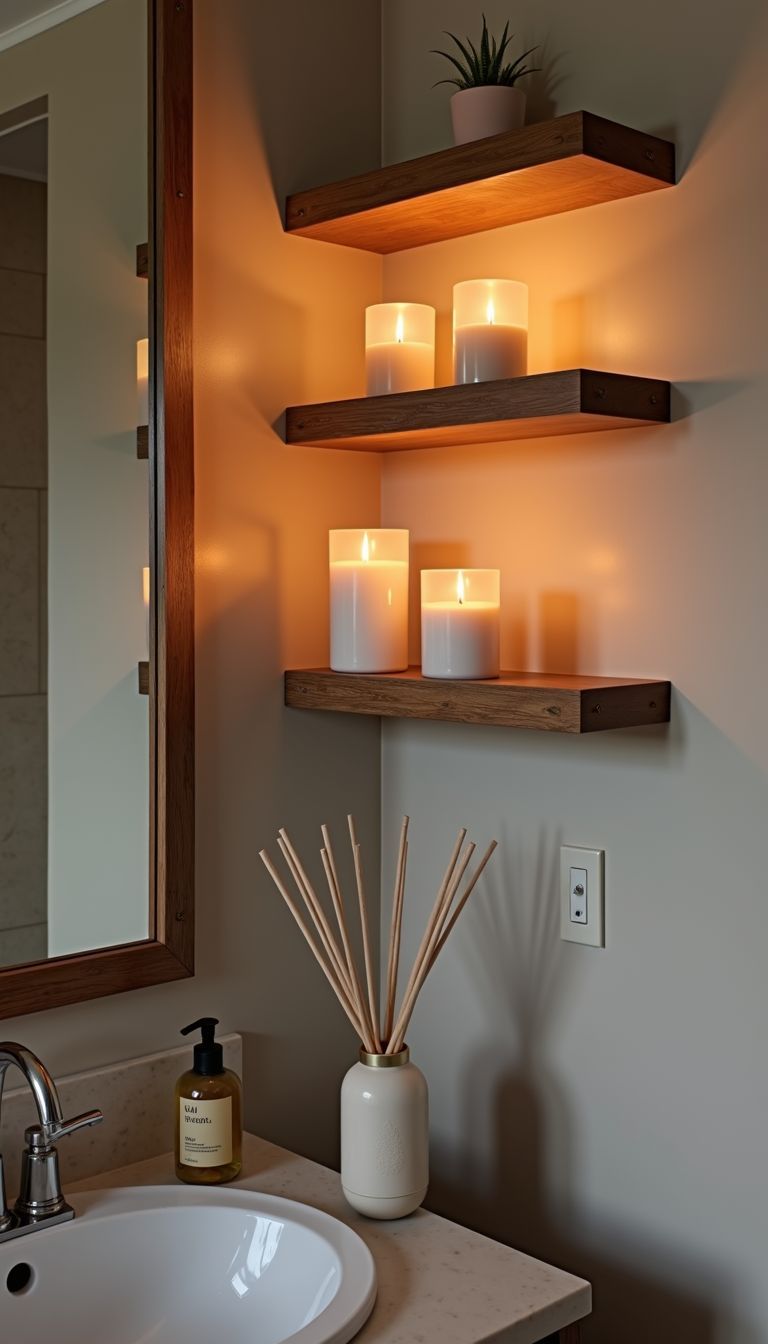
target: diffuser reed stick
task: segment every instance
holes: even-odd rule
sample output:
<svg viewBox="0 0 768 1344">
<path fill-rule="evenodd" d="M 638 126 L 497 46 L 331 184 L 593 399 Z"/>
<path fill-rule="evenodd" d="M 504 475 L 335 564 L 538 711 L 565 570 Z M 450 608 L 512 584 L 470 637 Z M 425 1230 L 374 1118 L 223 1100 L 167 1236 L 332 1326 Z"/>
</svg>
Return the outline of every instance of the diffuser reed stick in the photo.
<svg viewBox="0 0 768 1344">
<path fill-rule="evenodd" d="M 360 846 L 357 839 L 353 816 L 347 818 L 352 849 L 358 898 L 369 1011 L 376 1053 L 381 1053 L 381 1044 L 378 1033 L 378 1022 L 379 1016 L 369 930 L 367 907 L 362 867 Z"/>
<path fill-rule="evenodd" d="M 493 840 L 470 876 L 466 875 L 476 847 L 471 841 L 464 847 L 468 831 L 463 827 L 459 830 L 406 981 L 398 1012 L 397 997 L 408 850 L 409 817 L 404 817 L 401 828 L 392 899 L 386 975 L 381 1017 L 373 958 L 361 849 L 352 815 L 347 818 L 355 879 L 363 964 L 361 975 L 352 945 L 339 876 L 328 826 L 321 826 L 323 844 L 320 854 L 338 934 L 338 940 L 318 895 L 285 828 L 280 829 L 277 842 L 287 868 L 315 932 L 311 928 L 265 849 L 259 854 L 273 882 L 285 902 L 346 1015 L 368 1053 L 393 1055 L 401 1051 L 418 997 L 429 974 L 446 943 L 497 845 Z"/>
<path fill-rule="evenodd" d="M 382 1039 L 390 1040 L 394 1018 L 402 925 L 408 845 L 407 836 L 410 818 L 406 814 L 402 823 L 394 889 L 388 953 L 386 988 L 386 1012 L 382 1027 Z"/>
</svg>

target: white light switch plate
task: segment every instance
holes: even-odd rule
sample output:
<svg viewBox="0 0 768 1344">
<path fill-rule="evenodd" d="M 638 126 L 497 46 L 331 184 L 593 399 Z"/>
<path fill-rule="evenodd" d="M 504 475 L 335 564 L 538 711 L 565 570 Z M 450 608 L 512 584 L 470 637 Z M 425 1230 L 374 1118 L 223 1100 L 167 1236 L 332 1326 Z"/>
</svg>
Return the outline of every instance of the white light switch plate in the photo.
<svg viewBox="0 0 768 1344">
<path fill-rule="evenodd" d="M 561 940 L 601 947 L 604 945 L 604 851 L 571 846 L 562 846 L 560 852 L 561 919 Z"/>
</svg>

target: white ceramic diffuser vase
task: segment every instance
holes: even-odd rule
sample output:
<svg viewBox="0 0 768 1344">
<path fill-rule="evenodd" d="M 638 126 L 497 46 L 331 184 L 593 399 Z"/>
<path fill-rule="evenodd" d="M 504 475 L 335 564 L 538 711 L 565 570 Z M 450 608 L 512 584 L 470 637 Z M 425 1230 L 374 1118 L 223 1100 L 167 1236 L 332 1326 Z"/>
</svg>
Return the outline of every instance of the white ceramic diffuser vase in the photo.
<svg viewBox="0 0 768 1344">
<path fill-rule="evenodd" d="M 423 1074 L 410 1060 L 409 1049 L 405 1047 L 394 1055 L 360 1053 L 360 1060 L 346 1073 L 341 1090 L 341 1178 L 344 1195 L 352 1207 L 369 1218 L 396 1219 L 409 1215 L 422 1204 L 428 1188 L 428 1090 Z"/>
<path fill-rule="evenodd" d="M 515 85 L 480 85 L 460 90 L 451 97 L 450 102 L 454 142 L 458 145 L 517 129 L 524 125 L 526 106 L 526 93 Z"/>
</svg>

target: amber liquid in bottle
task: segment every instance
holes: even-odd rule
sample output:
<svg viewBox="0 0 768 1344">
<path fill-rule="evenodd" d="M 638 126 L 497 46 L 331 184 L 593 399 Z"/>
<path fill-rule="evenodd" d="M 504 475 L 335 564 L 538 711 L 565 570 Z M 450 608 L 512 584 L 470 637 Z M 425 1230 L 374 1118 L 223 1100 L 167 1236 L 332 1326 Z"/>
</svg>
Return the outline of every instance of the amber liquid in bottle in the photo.
<svg viewBox="0 0 768 1344">
<path fill-rule="evenodd" d="M 175 1088 L 175 1153 L 177 1178 L 186 1183 L 200 1185 L 218 1185 L 235 1179 L 241 1171 L 242 1139 L 242 1092 L 240 1079 L 234 1072 L 223 1067 L 221 1047 L 213 1039 L 214 1019 L 202 1019 L 183 1034 L 198 1027 L 203 1028 L 203 1044 L 195 1047 L 195 1066 L 180 1077 Z"/>
</svg>

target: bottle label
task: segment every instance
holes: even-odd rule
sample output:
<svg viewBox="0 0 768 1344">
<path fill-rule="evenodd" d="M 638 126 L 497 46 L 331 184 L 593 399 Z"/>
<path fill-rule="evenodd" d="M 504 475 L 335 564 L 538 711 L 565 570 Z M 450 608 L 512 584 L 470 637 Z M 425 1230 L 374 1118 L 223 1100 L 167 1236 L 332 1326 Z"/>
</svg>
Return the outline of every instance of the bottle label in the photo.
<svg viewBox="0 0 768 1344">
<path fill-rule="evenodd" d="M 210 1100 L 197 1100 L 181 1097 L 180 1102 L 180 1161 L 182 1165 L 199 1168 L 224 1166 L 232 1163 L 232 1097 Z"/>
</svg>

